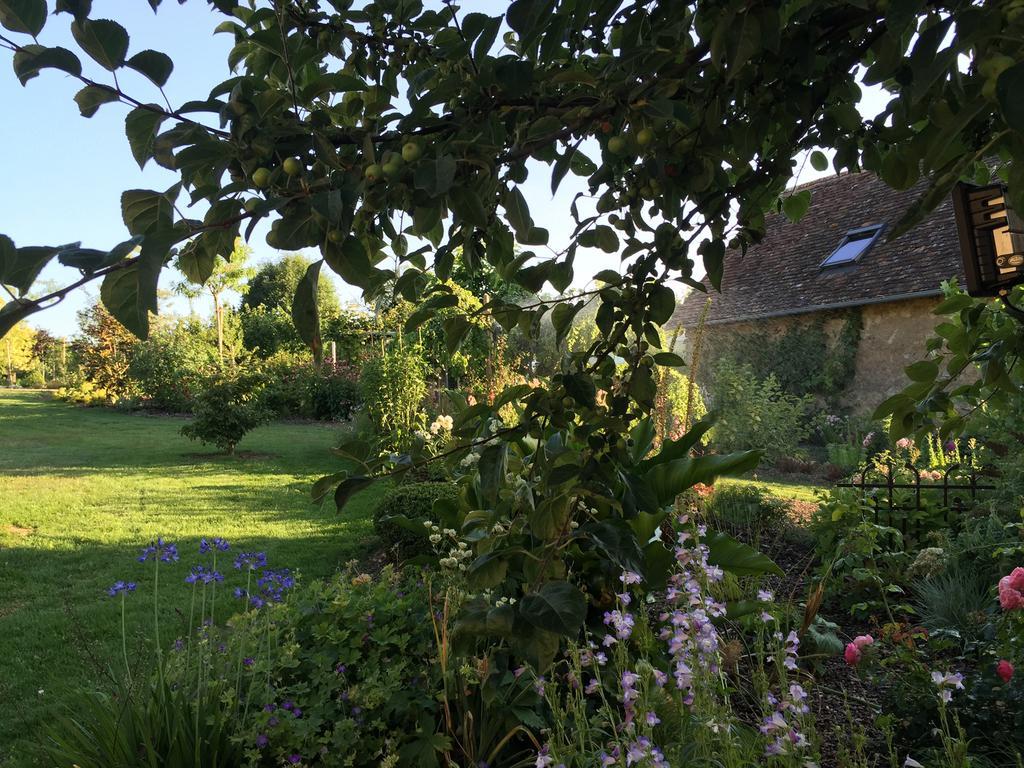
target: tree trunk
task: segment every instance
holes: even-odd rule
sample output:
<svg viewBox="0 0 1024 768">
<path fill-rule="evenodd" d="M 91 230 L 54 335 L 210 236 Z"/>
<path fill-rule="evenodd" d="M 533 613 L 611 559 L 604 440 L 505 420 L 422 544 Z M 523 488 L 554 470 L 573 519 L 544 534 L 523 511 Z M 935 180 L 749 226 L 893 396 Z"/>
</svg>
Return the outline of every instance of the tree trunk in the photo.
<svg viewBox="0 0 1024 768">
<path fill-rule="evenodd" d="M 224 363 L 223 342 L 223 309 L 219 293 L 213 293 L 217 339 L 218 356 L 222 368 Z"/>
</svg>

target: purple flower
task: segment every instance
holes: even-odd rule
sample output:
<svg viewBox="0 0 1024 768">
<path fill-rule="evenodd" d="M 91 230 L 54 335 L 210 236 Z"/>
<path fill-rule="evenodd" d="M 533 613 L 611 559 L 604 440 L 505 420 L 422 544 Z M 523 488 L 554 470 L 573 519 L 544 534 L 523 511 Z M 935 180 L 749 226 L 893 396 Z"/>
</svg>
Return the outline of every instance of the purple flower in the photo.
<svg viewBox="0 0 1024 768">
<path fill-rule="evenodd" d="M 269 742 L 269 737 L 265 734 L 259 734 L 256 738 L 255 742 L 257 747 L 261 749 L 267 746 Z"/>
<path fill-rule="evenodd" d="M 112 597 L 122 593 L 135 591 L 137 584 L 133 582 L 116 581 L 108 590 L 108 595 Z"/>
<path fill-rule="evenodd" d="M 296 707 L 293 711 L 292 713 L 295 718 L 301 718 L 302 716 L 302 711 L 300 708 Z"/>
<path fill-rule="evenodd" d="M 271 727 L 275 727 L 279 724 L 279 720 L 275 717 L 271 717 L 268 721 L 268 726 Z"/>
<path fill-rule="evenodd" d="M 291 754 L 288 758 L 288 762 L 292 764 L 296 764 L 300 763 L 302 759 L 300 754 Z"/>
<path fill-rule="evenodd" d="M 294 708 L 294 704 L 291 700 L 286 700 L 281 705 L 284 710 L 290 711 Z"/>
<path fill-rule="evenodd" d="M 179 557 L 176 545 L 172 543 L 165 543 L 162 538 L 158 538 L 155 542 L 150 542 L 150 544 L 143 548 L 142 553 L 138 558 L 138 562 L 145 562 L 151 558 L 158 558 L 162 561 L 167 562 L 178 561 Z"/>
<path fill-rule="evenodd" d="M 211 542 L 204 538 L 200 540 L 199 550 L 201 554 L 207 553 L 214 549 L 221 551 L 227 551 L 230 547 L 227 541 L 219 537 L 217 537 Z"/>
<path fill-rule="evenodd" d="M 255 660 L 251 657 L 247 657 L 243 659 L 243 665 L 248 668 L 253 666 Z"/>
<path fill-rule="evenodd" d="M 250 570 L 254 570 L 265 567 L 267 563 L 265 552 L 258 552 L 256 553 L 248 552 L 239 554 L 234 561 L 234 568 L 239 569 L 247 568 Z"/>
<path fill-rule="evenodd" d="M 220 572 L 206 568 L 202 565 L 194 565 L 190 572 L 185 578 L 185 582 L 193 584 L 201 581 L 204 584 L 223 581 L 223 576 Z"/>
</svg>

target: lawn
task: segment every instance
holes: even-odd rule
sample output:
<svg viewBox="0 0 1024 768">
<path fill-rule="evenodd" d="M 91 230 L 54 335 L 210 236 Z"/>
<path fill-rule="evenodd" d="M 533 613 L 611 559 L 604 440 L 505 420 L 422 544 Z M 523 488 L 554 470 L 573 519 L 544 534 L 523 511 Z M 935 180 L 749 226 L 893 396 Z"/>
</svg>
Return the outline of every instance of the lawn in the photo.
<svg viewBox="0 0 1024 768">
<path fill-rule="evenodd" d="M 797 482 L 790 480 L 764 480 L 752 478 L 721 478 L 716 481 L 716 485 L 722 486 L 733 485 L 754 485 L 766 488 L 770 493 L 779 498 L 807 502 L 818 502 L 817 493 L 832 486 L 819 482 Z"/>
<path fill-rule="evenodd" d="M 179 435 L 182 419 L 76 407 L 55 401 L 40 393 L 0 392 L 0 707 L 0 766 L 32 765 L 25 742 L 38 736 L 40 725 L 65 702 L 68 690 L 100 684 L 110 668 L 122 670 L 119 600 L 106 597 L 106 591 L 116 580 L 137 581 L 138 590 L 127 597 L 130 660 L 148 658 L 153 620 L 153 566 L 136 561 L 142 546 L 157 535 L 177 544 L 182 560 L 160 566 L 161 628 L 165 644 L 184 630 L 191 592 L 183 580 L 192 564 L 199 562 L 198 543 L 202 537 L 224 536 L 232 551 L 266 551 L 270 566 L 297 569 L 305 579 L 329 574 L 345 562 L 363 555 L 373 531 L 369 519 L 378 488 L 359 494 L 339 517 L 330 505 L 320 508 L 310 503 L 309 488 L 316 477 L 339 466 L 328 450 L 337 438 L 337 427 L 302 424 L 273 424 L 248 435 L 239 446 L 249 457 L 221 457 Z M 226 575 L 219 604 L 233 607 L 229 591 L 242 578 L 222 553 L 218 569 Z"/>
</svg>

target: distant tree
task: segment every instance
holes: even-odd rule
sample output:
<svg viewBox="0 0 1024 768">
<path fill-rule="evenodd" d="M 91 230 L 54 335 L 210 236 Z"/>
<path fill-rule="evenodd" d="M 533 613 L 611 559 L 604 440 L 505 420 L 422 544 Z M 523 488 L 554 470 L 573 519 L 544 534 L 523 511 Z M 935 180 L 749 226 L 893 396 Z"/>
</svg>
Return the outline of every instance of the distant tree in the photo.
<svg viewBox="0 0 1024 768">
<path fill-rule="evenodd" d="M 128 371 L 138 339 L 121 324 L 99 301 L 78 313 L 80 334 L 73 343 L 85 378 L 105 390 L 108 401 L 117 401 L 131 392 L 132 386 Z"/>
<path fill-rule="evenodd" d="M 280 260 L 260 266 L 250 281 L 241 303 L 241 317 L 244 346 L 249 349 L 258 349 L 262 355 L 269 356 L 281 350 L 298 351 L 306 347 L 295 328 L 291 313 L 293 301 L 300 282 L 309 268 L 311 261 L 299 253 L 285 254 Z M 321 276 L 318 285 L 317 301 L 319 317 L 322 323 L 328 326 L 340 313 L 340 302 L 333 284 L 326 276 Z"/>
<path fill-rule="evenodd" d="M 249 283 L 248 289 L 242 300 L 242 308 L 255 309 L 259 307 L 270 309 L 283 309 L 290 312 L 300 282 L 306 273 L 312 261 L 300 253 L 285 254 L 277 261 L 261 265 L 256 271 Z M 340 308 L 340 302 L 333 283 L 325 276 L 321 276 L 318 287 L 318 307 L 321 318 L 336 315 Z"/>
<path fill-rule="evenodd" d="M 224 294 L 230 291 L 245 295 L 249 282 L 257 273 L 253 267 L 246 265 L 253 250 L 240 238 L 236 238 L 232 252 L 228 257 L 218 256 L 214 263 L 212 272 L 203 284 L 198 284 L 187 280 L 176 284 L 175 291 L 190 299 L 194 299 L 207 293 L 213 299 L 218 356 L 222 365 L 224 361 Z"/>
<path fill-rule="evenodd" d="M 3 339 L 3 353 L 8 385 L 12 387 L 16 385 L 18 373 L 29 369 L 35 359 L 34 352 L 34 346 L 36 338 L 36 331 L 24 323 L 19 323 L 13 327 Z"/>
</svg>

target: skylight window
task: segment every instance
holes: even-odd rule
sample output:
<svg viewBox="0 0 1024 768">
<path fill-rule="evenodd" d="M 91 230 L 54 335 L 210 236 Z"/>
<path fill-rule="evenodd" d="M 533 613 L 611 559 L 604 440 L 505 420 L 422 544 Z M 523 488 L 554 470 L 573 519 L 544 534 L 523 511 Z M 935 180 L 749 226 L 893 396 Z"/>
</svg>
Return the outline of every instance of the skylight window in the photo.
<svg viewBox="0 0 1024 768">
<path fill-rule="evenodd" d="M 820 267 L 832 267 L 852 263 L 856 261 L 871 248 L 881 233 L 884 225 L 875 225 L 849 231 L 835 250 L 821 263 Z"/>
</svg>

